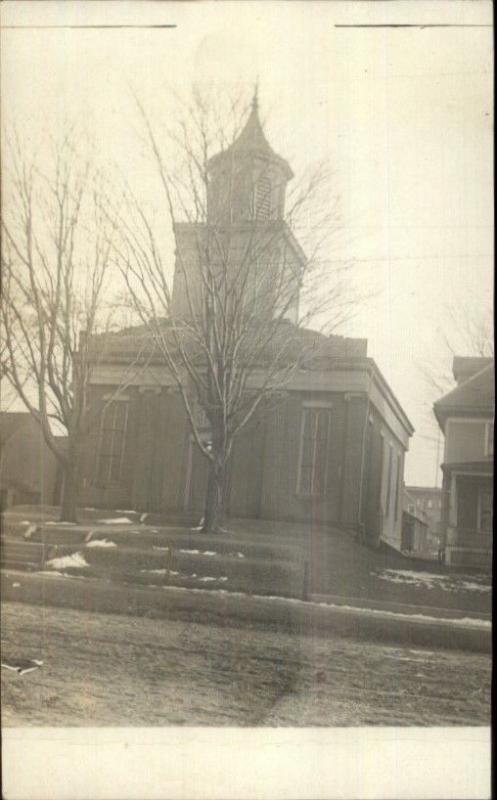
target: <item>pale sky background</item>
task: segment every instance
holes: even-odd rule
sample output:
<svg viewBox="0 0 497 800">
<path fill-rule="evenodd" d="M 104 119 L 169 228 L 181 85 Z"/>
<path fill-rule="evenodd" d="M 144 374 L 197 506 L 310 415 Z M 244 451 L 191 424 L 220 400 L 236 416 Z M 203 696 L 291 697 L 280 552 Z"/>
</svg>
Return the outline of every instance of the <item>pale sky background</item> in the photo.
<svg viewBox="0 0 497 800">
<path fill-rule="evenodd" d="M 146 193 L 151 178 L 143 164 L 130 85 L 154 114 L 167 113 L 167 84 L 186 94 L 194 81 L 222 86 L 259 81 L 261 116 L 267 120 L 266 135 L 276 152 L 288 159 L 297 176 L 313 161 L 327 159 L 333 168 L 345 236 L 329 258 L 353 260 L 358 266 L 360 279 L 381 289 L 343 332 L 368 338 L 368 348 L 416 428 L 407 459 L 405 482 L 426 485 L 441 484 L 437 458 L 437 429 L 430 410 L 437 393 L 426 386 L 419 367 L 444 353 L 445 306 L 469 304 L 473 312 L 490 304 L 493 296 L 492 27 L 386 28 L 334 27 L 339 24 L 419 23 L 491 25 L 491 4 L 476 2 L 357 3 L 295 2 L 114 3 L 8 2 L 2 3 L 2 115 L 6 125 L 15 120 L 31 138 L 63 128 L 67 119 L 84 119 L 103 162 L 120 165 Z M 177 28 L 8 28 L 4 26 L 146 24 L 176 24 Z"/>
</svg>

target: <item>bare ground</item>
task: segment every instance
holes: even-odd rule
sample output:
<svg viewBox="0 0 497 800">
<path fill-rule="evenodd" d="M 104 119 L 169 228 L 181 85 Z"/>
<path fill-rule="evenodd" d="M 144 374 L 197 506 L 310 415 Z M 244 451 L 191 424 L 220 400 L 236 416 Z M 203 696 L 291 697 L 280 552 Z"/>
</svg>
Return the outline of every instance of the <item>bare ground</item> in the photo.
<svg viewBox="0 0 497 800">
<path fill-rule="evenodd" d="M 95 726 L 100 725 L 324 726 L 373 725 L 489 725 L 491 660 L 489 656 L 442 650 L 413 649 L 335 638 L 322 639 L 254 627 L 232 627 L 102 614 L 5 602 L 2 614 L 2 657 L 42 658 L 43 667 L 23 676 L 2 669 L 3 725 Z"/>
</svg>

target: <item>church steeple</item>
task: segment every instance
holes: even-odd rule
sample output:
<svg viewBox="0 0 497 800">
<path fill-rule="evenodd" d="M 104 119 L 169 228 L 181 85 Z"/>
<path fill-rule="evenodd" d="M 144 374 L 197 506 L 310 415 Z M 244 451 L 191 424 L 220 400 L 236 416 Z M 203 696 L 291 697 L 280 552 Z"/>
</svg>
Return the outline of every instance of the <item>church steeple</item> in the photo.
<svg viewBox="0 0 497 800">
<path fill-rule="evenodd" d="M 254 90 L 254 94 L 252 102 L 252 109 L 257 111 L 258 109 L 258 78 L 255 83 Z"/>
<path fill-rule="evenodd" d="M 254 220 L 269 221 L 283 218 L 286 183 L 294 175 L 287 162 L 273 151 L 266 138 L 259 117 L 258 85 L 256 84 L 248 118 L 242 131 L 229 148 L 217 154 L 211 158 L 208 165 L 210 176 L 208 196 L 208 215 L 212 223 L 218 220 L 228 221 L 233 223 Z"/>
</svg>

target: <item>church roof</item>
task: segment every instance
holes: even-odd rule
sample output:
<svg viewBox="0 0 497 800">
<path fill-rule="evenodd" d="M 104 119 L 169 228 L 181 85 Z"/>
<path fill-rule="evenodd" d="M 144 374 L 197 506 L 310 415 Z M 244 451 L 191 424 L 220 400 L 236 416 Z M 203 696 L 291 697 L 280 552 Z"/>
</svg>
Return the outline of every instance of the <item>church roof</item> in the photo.
<svg viewBox="0 0 497 800">
<path fill-rule="evenodd" d="M 282 319 L 276 325 L 272 339 L 265 345 L 265 357 L 270 360 L 283 348 L 286 359 L 297 358 L 305 353 L 305 367 L 311 369 L 333 369 L 336 365 L 336 360 L 354 358 L 365 359 L 367 355 L 367 340 L 333 335 L 328 336 L 318 331 L 300 327 L 286 319 Z M 100 361 L 112 361 L 116 358 L 135 358 L 139 352 L 145 361 L 150 361 L 150 353 L 155 352 L 157 361 L 162 363 L 163 359 L 154 342 L 154 334 L 150 327 L 142 324 L 121 329 L 122 330 L 91 336 L 90 353 L 99 354 Z M 156 322 L 162 328 L 164 336 L 169 337 L 168 330 L 171 330 L 170 341 L 173 347 L 175 339 L 172 330 L 172 321 L 165 318 Z"/>
<path fill-rule="evenodd" d="M 293 178 L 293 173 L 287 161 L 280 156 L 276 154 L 269 144 L 265 136 L 262 125 L 260 121 L 259 114 L 257 95 L 254 95 L 250 113 L 244 127 L 239 135 L 235 140 L 228 148 L 213 156 L 209 161 L 209 168 L 228 157 L 249 155 L 252 156 L 258 156 L 276 163 L 284 170 L 288 179 Z"/>
</svg>

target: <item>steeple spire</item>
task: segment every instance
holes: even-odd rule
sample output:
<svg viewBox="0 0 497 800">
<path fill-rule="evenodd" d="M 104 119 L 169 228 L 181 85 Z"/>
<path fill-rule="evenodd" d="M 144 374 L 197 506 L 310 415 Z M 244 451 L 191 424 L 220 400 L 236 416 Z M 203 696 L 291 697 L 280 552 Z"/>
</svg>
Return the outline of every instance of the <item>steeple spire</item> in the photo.
<svg viewBox="0 0 497 800">
<path fill-rule="evenodd" d="M 258 111 L 259 103 L 258 97 L 259 87 L 259 79 L 257 78 L 255 82 L 254 89 L 254 93 L 252 101 L 252 110 L 256 112 Z"/>
</svg>

